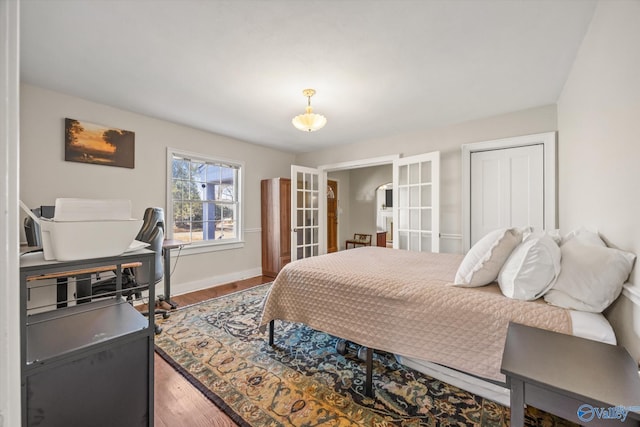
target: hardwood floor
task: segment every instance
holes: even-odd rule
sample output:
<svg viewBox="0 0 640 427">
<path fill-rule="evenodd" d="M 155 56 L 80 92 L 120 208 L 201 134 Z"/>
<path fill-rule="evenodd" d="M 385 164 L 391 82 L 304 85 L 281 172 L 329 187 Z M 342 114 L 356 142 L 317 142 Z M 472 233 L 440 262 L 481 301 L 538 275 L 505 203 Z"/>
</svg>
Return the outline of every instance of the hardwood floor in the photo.
<svg viewBox="0 0 640 427">
<path fill-rule="evenodd" d="M 203 427 L 207 426 L 226 427 L 238 426 L 230 418 L 219 409 L 160 357 L 156 353 L 154 366 L 155 372 L 154 378 L 155 408 L 154 414 L 156 427 Z M 256 277 L 182 295 L 172 296 L 172 300 L 182 306 L 217 297 L 272 281 L 274 279 L 264 276 Z"/>
</svg>

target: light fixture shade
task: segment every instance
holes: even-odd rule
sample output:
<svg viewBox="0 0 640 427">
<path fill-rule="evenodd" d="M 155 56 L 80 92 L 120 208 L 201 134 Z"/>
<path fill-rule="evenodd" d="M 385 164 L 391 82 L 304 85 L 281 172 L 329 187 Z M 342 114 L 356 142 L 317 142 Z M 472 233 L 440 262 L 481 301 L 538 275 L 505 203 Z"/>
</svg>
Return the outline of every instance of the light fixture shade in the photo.
<svg viewBox="0 0 640 427">
<path fill-rule="evenodd" d="M 302 131 L 306 131 L 310 132 L 318 130 L 325 126 L 328 120 L 322 115 L 310 112 L 305 113 L 297 116 L 292 119 L 292 124 L 298 129 Z"/>
<path fill-rule="evenodd" d="M 315 93 L 315 89 L 305 89 L 302 94 L 307 97 L 308 103 L 304 113 L 293 118 L 291 123 L 298 129 L 307 132 L 312 132 L 320 129 L 326 125 L 327 119 L 322 115 L 313 113 L 310 100 Z"/>
</svg>

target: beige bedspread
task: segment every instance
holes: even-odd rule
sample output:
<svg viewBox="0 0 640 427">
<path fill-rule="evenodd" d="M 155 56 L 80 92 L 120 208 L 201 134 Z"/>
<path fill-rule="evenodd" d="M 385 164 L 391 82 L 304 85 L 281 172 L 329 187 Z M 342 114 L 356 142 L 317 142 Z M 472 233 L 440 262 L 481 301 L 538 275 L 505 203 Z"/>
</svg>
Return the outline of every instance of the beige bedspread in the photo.
<svg viewBox="0 0 640 427">
<path fill-rule="evenodd" d="M 570 334 L 572 329 L 569 311 L 548 305 L 541 300 L 530 302 L 513 300 L 503 296 L 496 284 L 478 288 L 463 288 L 450 286 L 463 255 L 422 253 L 375 247 L 364 247 L 300 260 L 287 265 L 278 275 L 266 299 L 260 325 L 265 325 L 273 319 L 301 322 L 315 329 L 376 349 L 431 361 L 489 379 L 504 381 L 504 377 L 499 371 L 508 322 L 511 321 Z"/>
</svg>

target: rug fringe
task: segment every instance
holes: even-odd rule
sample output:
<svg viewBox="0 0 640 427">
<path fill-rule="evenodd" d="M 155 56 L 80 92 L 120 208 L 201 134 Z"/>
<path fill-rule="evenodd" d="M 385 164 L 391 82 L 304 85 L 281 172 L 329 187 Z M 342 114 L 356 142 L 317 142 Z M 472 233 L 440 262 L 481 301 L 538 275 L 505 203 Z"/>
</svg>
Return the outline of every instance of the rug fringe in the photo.
<svg viewBox="0 0 640 427">
<path fill-rule="evenodd" d="M 171 367 L 177 371 L 184 377 L 197 389 L 240 427 L 253 427 L 239 415 L 217 395 L 205 386 L 188 371 L 174 360 L 165 352 L 157 346 L 155 346 L 155 352 L 167 362 Z"/>
</svg>

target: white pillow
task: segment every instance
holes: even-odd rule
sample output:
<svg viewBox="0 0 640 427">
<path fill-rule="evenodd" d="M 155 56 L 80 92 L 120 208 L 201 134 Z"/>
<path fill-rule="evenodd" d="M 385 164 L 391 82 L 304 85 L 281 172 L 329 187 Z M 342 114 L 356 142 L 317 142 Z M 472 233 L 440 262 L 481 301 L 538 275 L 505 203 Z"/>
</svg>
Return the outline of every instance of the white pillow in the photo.
<svg viewBox="0 0 640 427">
<path fill-rule="evenodd" d="M 612 248 L 605 247 L 583 242 L 579 239 L 572 238 L 561 246 L 561 272 L 553 287 L 544 295 L 544 299 L 550 304 L 566 308 L 598 313 L 607 308 L 621 293 L 623 285 L 630 273 L 636 258 L 635 254 Z"/>
<path fill-rule="evenodd" d="M 486 285 L 496 280 L 498 274 L 504 263 L 513 250 L 522 241 L 522 233 L 519 229 L 513 228 L 511 229 L 501 229 L 490 232 L 476 243 L 469 251 L 464 258 L 458 269 L 455 277 L 454 284 L 463 287 L 477 287 Z"/>
<path fill-rule="evenodd" d="M 503 294 L 510 298 L 522 300 L 533 300 L 542 296 L 554 283 L 560 271 L 561 250 L 549 234 L 539 234 L 535 233 L 528 236 L 521 244 L 516 247 L 507 260 L 501 270 L 498 277 L 498 283 Z"/>
<path fill-rule="evenodd" d="M 560 245 L 562 241 L 562 237 L 559 229 L 553 229 L 551 230 L 544 230 L 544 234 L 551 238 L 558 246 Z"/>
<path fill-rule="evenodd" d="M 606 247 L 605 242 L 601 239 L 597 230 L 592 230 L 585 227 L 581 227 L 568 233 L 562 240 L 562 244 L 564 244 L 572 239 L 576 239 L 585 244 L 590 244 L 598 246 Z"/>
<path fill-rule="evenodd" d="M 523 241 L 527 238 L 532 235 L 536 236 L 545 235 L 551 238 L 558 246 L 560 245 L 562 241 L 562 237 L 559 229 L 551 229 L 549 230 L 543 230 L 539 232 L 532 231 L 532 232 L 523 234 Z"/>
</svg>

